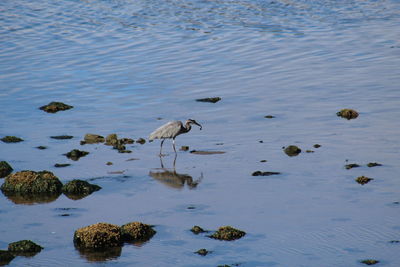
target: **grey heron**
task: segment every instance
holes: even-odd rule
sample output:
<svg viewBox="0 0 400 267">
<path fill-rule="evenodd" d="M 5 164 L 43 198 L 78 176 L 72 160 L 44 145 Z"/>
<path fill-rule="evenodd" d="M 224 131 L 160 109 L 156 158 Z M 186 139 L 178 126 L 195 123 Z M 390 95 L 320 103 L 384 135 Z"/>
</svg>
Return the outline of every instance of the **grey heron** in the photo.
<svg viewBox="0 0 400 267">
<path fill-rule="evenodd" d="M 161 140 L 160 151 L 160 156 L 162 156 L 162 147 L 165 140 L 166 139 L 173 139 L 173 148 L 176 155 L 175 140 L 175 139 L 178 135 L 189 132 L 191 129 L 191 124 L 194 124 L 200 127 L 200 130 L 202 130 L 202 126 L 194 120 L 192 119 L 188 119 L 184 124 L 180 121 L 171 121 L 163 125 L 150 134 L 149 140 L 152 141 L 155 139 L 163 139 Z"/>
</svg>

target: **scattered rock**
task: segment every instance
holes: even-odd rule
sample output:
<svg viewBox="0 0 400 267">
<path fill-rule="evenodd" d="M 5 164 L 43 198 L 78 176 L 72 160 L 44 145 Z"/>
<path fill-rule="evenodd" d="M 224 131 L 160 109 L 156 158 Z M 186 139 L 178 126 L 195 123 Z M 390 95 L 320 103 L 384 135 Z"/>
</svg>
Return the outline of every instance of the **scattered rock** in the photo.
<svg viewBox="0 0 400 267">
<path fill-rule="evenodd" d="M 36 148 L 40 150 L 44 150 L 48 148 L 45 146 L 37 146 Z"/>
<path fill-rule="evenodd" d="M 347 169 L 350 169 L 358 167 L 359 167 L 361 166 L 355 163 L 351 163 L 353 164 L 349 164 L 345 165 L 346 170 Z"/>
<path fill-rule="evenodd" d="M 221 98 L 219 97 L 211 97 L 207 98 L 204 98 L 196 99 L 196 101 L 201 102 L 206 102 L 215 103 L 221 100 Z"/>
<path fill-rule="evenodd" d="M 108 145 L 113 146 L 117 144 L 118 140 L 117 134 L 109 134 L 106 138 L 105 146 L 106 145 Z"/>
<path fill-rule="evenodd" d="M 143 138 L 138 138 L 140 139 L 136 140 L 136 143 L 143 144 L 145 144 L 146 140 Z"/>
<path fill-rule="evenodd" d="M 396 243 L 400 243 L 400 240 L 392 240 L 388 242 L 391 243 L 393 244 Z"/>
<path fill-rule="evenodd" d="M 81 141 L 81 144 L 90 144 L 103 143 L 105 142 L 105 138 L 103 136 L 95 134 L 85 134 L 84 139 L 84 141 Z"/>
<path fill-rule="evenodd" d="M 262 143 L 263 143 L 263 140 L 260 140 L 257 142 Z"/>
<path fill-rule="evenodd" d="M 188 151 L 189 150 L 189 146 L 181 146 L 180 150 L 183 151 Z"/>
<path fill-rule="evenodd" d="M 8 175 L 13 171 L 13 168 L 5 161 L 0 161 L 0 178 L 6 177 Z"/>
<path fill-rule="evenodd" d="M 190 231 L 197 235 L 197 234 L 207 232 L 199 226 L 195 225 L 197 226 L 193 226 Z"/>
<path fill-rule="evenodd" d="M 260 162 L 264 162 L 263 163 L 268 161 L 266 160 L 260 160 Z"/>
<path fill-rule="evenodd" d="M 310 150 L 306 150 L 306 153 L 314 153 L 316 151 Z"/>
<path fill-rule="evenodd" d="M 121 226 L 121 231 L 122 239 L 125 241 L 146 241 L 150 239 L 157 232 L 150 225 L 144 224 L 140 222 L 131 222 Z"/>
<path fill-rule="evenodd" d="M 375 162 L 371 162 L 366 165 L 369 167 L 382 166 L 382 164 Z"/>
<path fill-rule="evenodd" d="M 314 148 L 318 148 L 322 146 L 319 144 L 314 144 L 313 146 Z"/>
<path fill-rule="evenodd" d="M 133 144 L 134 142 L 134 140 L 130 138 L 121 138 L 120 141 L 121 143 L 126 144 Z"/>
<path fill-rule="evenodd" d="M 70 166 L 72 164 L 65 163 L 67 164 L 61 164 L 57 163 L 53 166 L 57 168 L 66 167 Z"/>
<path fill-rule="evenodd" d="M 113 247 L 117 247 L 122 245 L 121 231 L 120 226 L 107 223 L 98 223 L 96 224 L 90 225 L 79 229 L 75 231 L 74 236 L 74 243 L 76 247 L 90 249 L 99 250 Z"/>
<path fill-rule="evenodd" d="M 364 259 L 366 260 L 361 260 L 360 262 L 367 265 L 373 265 L 379 263 L 379 262 L 378 260 L 370 259 Z"/>
<path fill-rule="evenodd" d="M 49 113 L 55 113 L 59 111 L 62 111 L 67 110 L 73 108 L 73 106 L 68 105 L 61 102 L 50 102 L 50 103 L 39 108 L 39 109 Z"/>
<path fill-rule="evenodd" d="M 190 153 L 200 155 L 208 155 L 219 154 L 223 154 L 227 152 L 221 151 L 203 151 L 193 150 L 191 151 L 190 152 Z"/>
<path fill-rule="evenodd" d="M 279 172 L 268 172 L 270 171 L 264 172 L 260 171 L 256 171 L 252 173 L 252 176 L 265 176 L 278 175 L 281 173 Z"/>
<path fill-rule="evenodd" d="M 272 115 L 267 115 L 263 117 L 266 118 L 271 119 L 276 117 Z"/>
<path fill-rule="evenodd" d="M 63 140 L 72 139 L 73 137 L 74 136 L 66 135 L 60 135 L 58 136 L 50 136 L 50 138 L 59 140 Z"/>
<path fill-rule="evenodd" d="M 130 150 L 123 149 L 125 150 L 118 150 L 118 153 L 132 153 L 132 151 Z"/>
<path fill-rule="evenodd" d="M 372 180 L 373 180 L 373 178 L 369 178 L 364 176 L 361 176 L 355 179 L 357 183 L 361 184 L 362 185 L 366 184 Z"/>
<path fill-rule="evenodd" d="M 298 147 L 294 145 L 291 145 L 289 146 L 285 148 L 284 147 L 284 151 L 288 156 L 293 157 L 291 156 L 296 156 L 301 153 L 301 149 Z"/>
<path fill-rule="evenodd" d="M 18 137 L 14 136 L 6 136 L 0 139 L 1 140 L 6 143 L 15 143 L 19 142 L 24 141 L 24 140 Z"/>
<path fill-rule="evenodd" d="M 112 165 L 114 164 L 111 162 L 108 162 L 105 164 L 109 166 Z"/>
<path fill-rule="evenodd" d="M 340 110 L 340 111 L 336 113 L 336 115 L 341 117 L 344 118 L 348 119 L 348 120 L 357 118 L 359 115 L 360 114 L 356 111 L 352 109 L 344 109 Z"/>
<path fill-rule="evenodd" d="M 207 250 L 203 248 L 204 249 L 200 249 L 194 253 L 201 255 L 201 256 L 205 256 L 209 253 L 211 252 Z"/>
<path fill-rule="evenodd" d="M 16 257 L 13 254 L 8 251 L 4 250 L 0 250 L 0 266 L 7 265 Z"/>
<path fill-rule="evenodd" d="M 52 172 L 46 171 L 37 172 L 33 171 L 22 171 L 9 175 L 5 180 L 5 181 L 1 187 L 1 191 L 6 192 L 28 194 L 56 194 L 61 192 L 62 184 L 60 181 Z"/>
<path fill-rule="evenodd" d="M 77 149 L 74 149 L 69 152 L 65 154 L 63 154 L 72 160 L 76 161 L 80 159 L 78 158 L 85 156 L 89 154 L 89 152 L 83 151 L 81 151 Z"/>
<path fill-rule="evenodd" d="M 20 241 L 14 242 L 9 244 L 8 247 L 8 251 L 14 254 L 15 255 L 28 256 L 32 256 L 40 252 L 43 248 L 32 241 L 30 240 L 22 240 Z"/>
<path fill-rule="evenodd" d="M 208 237 L 212 238 L 222 240 L 230 241 L 238 239 L 242 237 L 246 234 L 245 232 L 234 228 L 230 226 L 224 226 L 222 227 L 221 227 L 213 234 Z"/>
<path fill-rule="evenodd" d="M 76 200 L 81 199 L 91 194 L 92 193 L 101 189 L 101 187 L 97 185 L 91 184 L 86 181 L 80 180 L 75 179 L 67 183 L 62 187 L 62 191 L 68 198 Z"/>
</svg>

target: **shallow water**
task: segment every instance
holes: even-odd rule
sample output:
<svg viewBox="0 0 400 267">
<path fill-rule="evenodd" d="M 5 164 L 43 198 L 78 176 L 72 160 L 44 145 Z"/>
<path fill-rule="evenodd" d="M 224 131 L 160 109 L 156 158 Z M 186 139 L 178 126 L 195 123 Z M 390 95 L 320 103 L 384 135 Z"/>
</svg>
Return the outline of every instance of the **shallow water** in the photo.
<svg viewBox="0 0 400 267">
<path fill-rule="evenodd" d="M 399 193 L 400 73 L 400 3 L 396 1 L 63 1 L 6 1 L 0 2 L 0 136 L 13 135 L 23 138 L 24 142 L 13 144 L 0 143 L 0 160 L 7 160 L 15 170 L 50 170 L 64 182 L 78 178 L 100 185 L 103 189 L 81 200 L 72 200 L 62 195 L 48 203 L 21 204 L 0 194 L 0 249 L 6 249 L 8 243 L 24 239 L 30 239 L 46 248 L 32 258 L 16 257 L 9 266 L 104 266 L 216 266 L 220 264 L 238 264 L 242 266 L 363 266 L 358 261 L 369 258 L 378 259 L 381 266 L 399 266 L 399 243 L 388 242 L 400 239 Z M 99 222 L 122 224 L 138 220 L 155 226 L 156 234 L 149 242 L 139 245 L 125 244 L 121 251 L 98 262 L 81 254 L 73 246 L 72 240 L 75 229 Z M 173 119 L 183 120 L 194 118 L 204 126 L 201 132 L 195 125 L 190 133 L 177 137 L 177 147 L 188 145 L 190 150 L 226 152 L 224 154 L 202 155 L 179 151 L 173 171 L 174 156 L 170 141 L 165 142 L 164 171 L 158 158 L 159 142 L 129 145 L 132 154 L 121 154 L 102 144 L 81 146 L 79 142 L 87 132 L 105 135 L 116 133 L 121 137 L 144 138 L 161 124 Z M 195 224 L 211 231 L 227 224 L 248 232 L 244 238 L 231 242 L 212 240 L 203 235 L 195 236 L 188 230 Z M 75 106 L 71 110 L 50 114 L 37 109 L 51 101 L 60 101 Z M 357 119 L 348 121 L 334 115 L 340 109 L 349 107 L 361 112 Z M 73 162 L 62 155 L 75 148 L 90 151 L 89 155 Z M 293 144 L 304 150 L 297 157 L 288 157 L 281 148 Z M 361 174 L 375 179 L 362 187 L 353 180 Z M 200 103 L 194 99 L 215 96 L 223 98 L 217 103 Z M 251 176 L 257 170 L 282 172 L 273 176 Z M 62 134 L 74 135 L 71 140 L 54 140 L 49 137 Z M 192 253 L 204 247 L 213 252 L 204 257 Z M 343 167 L 348 163 L 359 163 L 361 167 L 347 170 Z M 54 168 L 54 163 L 72 163 L 68 168 Z M 368 169 L 367 162 L 378 162 L 384 165 Z M 49 146 L 46 150 L 35 149 L 40 145 Z M 321 148 L 312 148 L 317 142 Z M 316 152 L 305 153 L 308 148 Z"/>
</svg>

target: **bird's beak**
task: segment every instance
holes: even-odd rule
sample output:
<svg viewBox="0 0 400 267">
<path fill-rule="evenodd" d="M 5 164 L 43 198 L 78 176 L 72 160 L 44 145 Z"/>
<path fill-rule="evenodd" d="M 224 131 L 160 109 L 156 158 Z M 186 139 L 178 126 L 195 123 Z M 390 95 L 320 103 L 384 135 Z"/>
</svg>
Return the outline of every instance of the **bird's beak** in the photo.
<svg viewBox="0 0 400 267">
<path fill-rule="evenodd" d="M 198 123 L 194 121 L 194 124 L 198 125 L 200 128 L 200 130 L 202 130 L 202 126 Z"/>
</svg>

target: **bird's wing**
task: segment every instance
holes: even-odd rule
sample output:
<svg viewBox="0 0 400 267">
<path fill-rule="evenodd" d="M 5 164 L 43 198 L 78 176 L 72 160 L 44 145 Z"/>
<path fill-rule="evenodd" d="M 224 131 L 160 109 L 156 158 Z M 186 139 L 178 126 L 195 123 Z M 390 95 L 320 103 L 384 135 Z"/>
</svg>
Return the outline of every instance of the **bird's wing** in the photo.
<svg viewBox="0 0 400 267">
<path fill-rule="evenodd" d="M 180 132 L 182 127 L 182 123 L 179 121 L 171 121 L 167 123 L 158 128 L 150 134 L 149 140 L 159 139 L 172 138 L 176 137 L 176 135 Z"/>
</svg>

